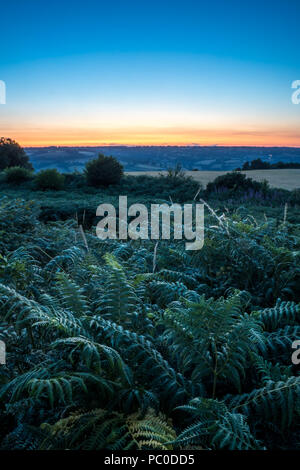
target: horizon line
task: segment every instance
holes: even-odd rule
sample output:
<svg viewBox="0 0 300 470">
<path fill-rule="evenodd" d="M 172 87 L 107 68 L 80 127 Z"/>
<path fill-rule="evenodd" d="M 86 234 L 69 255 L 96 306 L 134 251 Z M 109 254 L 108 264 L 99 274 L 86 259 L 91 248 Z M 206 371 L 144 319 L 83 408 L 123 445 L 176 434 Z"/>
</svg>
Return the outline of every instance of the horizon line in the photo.
<svg viewBox="0 0 300 470">
<path fill-rule="evenodd" d="M 286 148 L 295 149 L 300 149 L 300 145 L 293 146 L 289 145 L 256 145 L 252 144 L 248 145 L 235 145 L 213 144 L 209 145 L 193 144 L 105 144 L 100 143 L 96 144 L 81 144 L 77 145 L 61 144 L 37 145 L 28 145 L 22 146 L 24 149 L 29 148 L 47 148 L 51 147 L 62 148 L 60 147 L 75 148 L 82 147 L 86 148 L 103 147 L 125 147 L 129 148 L 136 147 L 180 147 L 203 148 L 211 147 L 226 148 L 275 148 L 282 149 Z"/>
</svg>

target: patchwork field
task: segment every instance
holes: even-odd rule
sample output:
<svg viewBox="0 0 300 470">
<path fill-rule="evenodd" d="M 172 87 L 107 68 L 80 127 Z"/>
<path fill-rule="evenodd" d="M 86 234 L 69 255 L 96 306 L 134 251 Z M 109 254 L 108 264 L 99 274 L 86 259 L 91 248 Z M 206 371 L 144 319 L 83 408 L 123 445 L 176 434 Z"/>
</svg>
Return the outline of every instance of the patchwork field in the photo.
<svg viewBox="0 0 300 470">
<path fill-rule="evenodd" d="M 272 187 L 283 188 L 283 189 L 292 190 L 300 187 L 300 169 L 286 169 L 282 170 L 265 170 L 249 171 L 241 172 L 258 181 L 267 180 Z M 228 173 L 227 171 L 187 171 L 186 174 L 191 176 L 198 181 L 201 181 L 204 187 L 210 182 L 214 180 L 218 176 Z M 133 175 L 138 175 L 145 174 L 153 176 L 157 176 L 160 174 L 166 174 L 167 172 L 150 171 L 148 172 L 133 172 L 127 173 Z"/>
</svg>

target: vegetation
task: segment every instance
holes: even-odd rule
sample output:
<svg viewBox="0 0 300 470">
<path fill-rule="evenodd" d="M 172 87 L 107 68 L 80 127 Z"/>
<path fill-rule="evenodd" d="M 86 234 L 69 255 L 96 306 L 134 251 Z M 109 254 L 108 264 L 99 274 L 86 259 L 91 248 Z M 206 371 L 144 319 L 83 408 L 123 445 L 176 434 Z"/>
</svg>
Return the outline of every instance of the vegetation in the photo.
<svg viewBox="0 0 300 470">
<path fill-rule="evenodd" d="M 8 138 L 0 137 L 0 171 L 7 168 L 19 166 L 27 169 L 32 170 L 33 168 L 29 161 L 29 159 L 23 148 L 21 148 L 19 144 L 13 140 Z"/>
<path fill-rule="evenodd" d="M 44 190 L 61 190 L 64 186 L 65 177 L 61 174 L 55 169 L 47 169 L 41 171 L 37 174 L 35 178 L 35 182 L 37 189 Z"/>
<path fill-rule="evenodd" d="M 0 341 L 6 342 L 6 365 L 0 365 L 0 450 L 71 449 L 83 450 L 176 449 L 299 449 L 300 410 L 299 405 L 300 381 L 299 366 L 292 363 L 292 343 L 300 337 L 300 238 L 299 195 L 284 191 L 276 198 L 273 190 L 238 173 L 227 174 L 205 190 L 177 168 L 160 177 L 123 177 L 119 182 L 102 189 L 87 186 L 83 174 L 67 175 L 63 191 L 64 176 L 53 170 L 41 171 L 27 187 L 17 188 L 2 182 L 6 195 L 0 201 Z M 205 244 L 200 251 L 186 251 L 184 241 L 118 240 L 100 240 L 95 236 L 96 206 L 103 201 L 118 206 L 118 194 L 128 194 L 128 203 L 198 202 L 205 199 Z"/>
<path fill-rule="evenodd" d="M 17 167 L 10 167 L 5 170 L 5 181 L 10 184 L 14 185 L 16 184 L 20 184 L 24 182 L 29 181 L 33 178 L 33 172 L 25 168 L 16 166 Z"/>
<path fill-rule="evenodd" d="M 300 163 L 294 162 L 282 162 L 280 161 L 275 163 L 271 163 L 264 161 L 259 158 L 255 159 L 250 162 L 245 162 L 242 167 L 242 170 L 246 171 L 248 170 L 277 169 L 300 169 Z"/>
<path fill-rule="evenodd" d="M 298 189 L 296 189 L 292 191 L 291 192 L 290 202 L 295 205 L 300 205 L 300 188 Z"/>
<path fill-rule="evenodd" d="M 90 161 L 86 165 L 85 174 L 86 176 L 87 184 L 96 187 L 107 186 L 119 183 L 123 175 L 123 167 L 118 161 L 118 160 L 111 156 L 104 156 L 103 154 L 99 154 L 98 158 Z"/>
<path fill-rule="evenodd" d="M 214 191 L 217 191 L 221 189 L 232 190 L 235 192 L 240 191 L 240 190 L 245 191 L 250 189 L 258 191 L 259 190 L 268 190 L 268 184 L 266 181 L 262 183 L 255 181 L 251 178 L 246 177 L 246 175 L 236 171 L 219 176 L 212 182 L 208 184 L 206 189 L 208 194 Z"/>
<path fill-rule="evenodd" d="M 7 345 L 7 366 L 0 366 L 0 444 L 2 449 L 178 449 L 194 448 L 213 449 L 299 449 L 299 369 L 291 363 L 292 342 L 299 337 L 300 299 L 299 226 L 274 219 L 255 220 L 239 208 L 226 215 L 212 213 L 207 209 L 205 246 L 198 252 L 186 252 L 182 241 L 160 242 L 155 252 L 152 241 L 99 241 L 93 229 L 85 231 L 84 239 L 75 219 L 44 224 L 38 220 L 40 208 L 36 202 L 2 198 L 0 209 L 0 232 L 5 235 L 0 241 L 0 338 Z"/>
</svg>

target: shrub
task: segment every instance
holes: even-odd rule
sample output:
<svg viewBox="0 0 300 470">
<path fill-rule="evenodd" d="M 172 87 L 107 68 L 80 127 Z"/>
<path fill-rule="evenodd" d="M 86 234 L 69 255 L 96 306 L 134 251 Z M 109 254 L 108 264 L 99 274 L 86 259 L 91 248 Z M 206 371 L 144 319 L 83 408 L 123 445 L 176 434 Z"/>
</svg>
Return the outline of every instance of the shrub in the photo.
<svg viewBox="0 0 300 470">
<path fill-rule="evenodd" d="M 33 172 L 27 169 L 22 167 L 17 166 L 15 167 L 11 167 L 6 169 L 5 172 L 5 181 L 10 184 L 17 184 L 22 183 L 31 179 L 33 175 Z"/>
<path fill-rule="evenodd" d="M 123 175 L 123 167 L 118 161 L 118 160 L 111 156 L 104 156 L 103 154 L 99 154 L 98 158 L 90 161 L 86 164 L 85 173 L 88 185 L 97 187 L 102 186 L 107 186 L 119 183 Z"/>
<path fill-rule="evenodd" d="M 29 159 L 23 148 L 16 142 L 14 140 L 2 137 L 0 139 L 0 171 L 6 168 L 18 166 L 32 170 L 33 168 L 29 161 Z"/>
<path fill-rule="evenodd" d="M 43 170 L 38 173 L 35 179 L 37 189 L 46 190 L 59 190 L 63 189 L 64 185 L 65 177 L 56 170 L 58 169 L 45 169 L 47 170 Z"/>
<path fill-rule="evenodd" d="M 167 175 L 161 175 L 155 179 L 157 180 L 157 190 L 156 195 L 164 198 L 173 200 L 173 202 L 181 203 L 190 200 L 194 199 L 194 197 L 202 192 L 203 188 L 201 182 L 195 180 L 190 176 L 186 176 L 184 172 L 180 168 L 177 167 L 173 170 L 173 174 L 169 169 Z"/>
<path fill-rule="evenodd" d="M 290 196 L 290 203 L 294 205 L 300 205 L 300 188 L 295 188 L 297 189 L 292 190 Z"/>
<path fill-rule="evenodd" d="M 66 173 L 65 176 L 65 186 L 73 190 L 76 189 L 85 189 L 86 187 L 86 180 L 83 174 L 75 171 L 76 172 L 70 173 Z"/>
<path fill-rule="evenodd" d="M 129 194 L 141 197 L 151 196 L 151 198 L 170 201 L 171 196 L 172 201 L 178 203 L 182 203 L 193 200 L 196 194 L 202 195 L 202 184 L 198 181 L 195 180 L 190 177 L 170 177 L 169 175 L 151 176 L 142 174 L 137 176 L 125 175 L 119 186 L 119 194 Z M 115 193 L 115 188 L 113 188 L 113 192 Z"/>
<path fill-rule="evenodd" d="M 210 193 L 221 189 L 234 190 L 246 190 L 250 189 L 259 190 L 265 189 L 266 184 L 265 182 L 261 183 L 257 182 L 250 178 L 247 178 L 246 175 L 239 172 L 230 172 L 232 173 L 227 173 L 218 177 L 212 182 L 207 184 L 207 192 Z"/>
<path fill-rule="evenodd" d="M 179 163 L 177 163 L 174 168 L 171 167 L 167 169 L 167 173 L 166 177 L 170 179 L 176 179 L 178 180 L 187 178 L 184 171 Z"/>
</svg>

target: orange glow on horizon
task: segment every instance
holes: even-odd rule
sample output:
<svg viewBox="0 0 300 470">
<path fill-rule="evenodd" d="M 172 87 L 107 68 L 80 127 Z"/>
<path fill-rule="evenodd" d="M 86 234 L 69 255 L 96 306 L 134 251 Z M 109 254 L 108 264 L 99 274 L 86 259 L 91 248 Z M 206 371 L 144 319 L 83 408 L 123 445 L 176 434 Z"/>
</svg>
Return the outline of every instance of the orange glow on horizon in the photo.
<svg viewBox="0 0 300 470">
<path fill-rule="evenodd" d="M 70 128 L 50 129 L 10 129 L 2 130 L 1 134 L 12 138 L 25 147 L 62 146 L 101 146 L 126 145 L 130 146 L 143 145 L 161 146 L 174 145 L 182 146 L 195 145 L 208 146 L 212 145 L 227 146 L 251 146 L 274 147 L 300 147 L 300 132 L 288 130 L 264 130 L 260 131 L 254 130 L 229 130 L 174 128 L 152 128 L 108 129 L 78 129 Z"/>
</svg>

